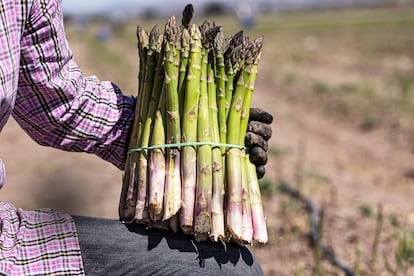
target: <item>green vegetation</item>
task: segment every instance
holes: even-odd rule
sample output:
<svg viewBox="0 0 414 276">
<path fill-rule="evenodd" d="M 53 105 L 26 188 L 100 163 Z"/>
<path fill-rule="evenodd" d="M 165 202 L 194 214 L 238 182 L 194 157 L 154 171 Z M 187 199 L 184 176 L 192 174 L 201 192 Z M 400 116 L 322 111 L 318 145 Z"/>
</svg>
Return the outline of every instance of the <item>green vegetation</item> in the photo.
<svg viewBox="0 0 414 276">
<path fill-rule="evenodd" d="M 413 271 L 414 263 L 414 241 L 413 236 L 408 230 L 403 230 L 398 236 L 396 249 L 394 255 L 395 263 L 395 267 L 392 267 L 388 260 L 388 258 L 384 252 L 384 264 L 387 271 L 392 275 L 411 275 L 408 273 Z"/>
<path fill-rule="evenodd" d="M 375 212 L 372 206 L 373 205 L 367 204 L 363 204 L 359 206 L 359 210 L 362 216 L 366 217 L 370 217 L 373 218 L 375 216 Z"/>
</svg>

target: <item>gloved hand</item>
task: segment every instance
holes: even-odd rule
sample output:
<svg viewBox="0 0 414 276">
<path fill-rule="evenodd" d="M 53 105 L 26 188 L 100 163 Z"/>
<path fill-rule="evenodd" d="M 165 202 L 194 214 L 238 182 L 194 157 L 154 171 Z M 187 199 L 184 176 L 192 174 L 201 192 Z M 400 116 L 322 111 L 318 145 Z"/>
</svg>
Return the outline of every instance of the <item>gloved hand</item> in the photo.
<svg viewBox="0 0 414 276">
<path fill-rule="evenodd" d="M 258 178 L 262 178 L 265 174 L 265 166 L 267 162 L 268 158 L 267 154 L 268 148 L 268 141 L 272 135 L 272 130 L 269 124 L 273 123 L 273 116 L 267 112 L 261 109 L 257 108 L 251 108 L 250 111 L 249 122 L 247 131 L 245 139 L 245 146 L 249 148 L 251 162 L 256 165 L 256 170 Z"/>
</svg>

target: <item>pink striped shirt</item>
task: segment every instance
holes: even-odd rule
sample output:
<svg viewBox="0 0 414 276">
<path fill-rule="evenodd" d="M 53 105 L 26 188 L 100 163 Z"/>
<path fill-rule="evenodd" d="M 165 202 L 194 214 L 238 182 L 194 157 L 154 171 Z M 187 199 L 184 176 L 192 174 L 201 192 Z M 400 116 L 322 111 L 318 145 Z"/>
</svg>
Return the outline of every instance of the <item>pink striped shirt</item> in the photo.
<svg viewBox="0 0 414 276">
<path fill-rule="evenodd" d="M 92 153 L 112 163 L 119 168 L 123 169 L 127 145 L 128 131 L 134 116 L 135 101 L 133 97 L 123 96 L 117 87 L 109 82 L 100 81 L 95 77 L 85 77 L 74 61 L 64 33 L 60 0 L 2 0 L 0 7 L 0 132 L 11 114 L 29 136 L 42 145 L 49 146 L 69 151 L 79 151 Z M 13 275 L 42 275 L 46 274 L 65 275 L 79 275 L 84 273 L 74 222 L 69 215 L 53 212 L 49 210 L 24 211 L 0 200 L 0 274 Z M 5 181 L 5 168 L 0 159 L 0 189 Z"/>
</svg>

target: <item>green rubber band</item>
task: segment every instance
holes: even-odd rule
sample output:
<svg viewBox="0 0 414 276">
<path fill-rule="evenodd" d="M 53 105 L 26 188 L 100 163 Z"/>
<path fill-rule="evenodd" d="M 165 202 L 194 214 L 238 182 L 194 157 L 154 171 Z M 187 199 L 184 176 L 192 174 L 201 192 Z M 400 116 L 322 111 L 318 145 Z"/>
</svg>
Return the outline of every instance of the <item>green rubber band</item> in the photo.
<svg viewBox="0 0 414 276">
<path fill-rule="evenodd" d="M 129 150 L 128 153 L 129 154 L 136 152 L 141 152 L 141 151 L 157 149 L 172 148 L 179 147 L 192 146 L 196 146 L 209 145 L 215 147 L 221 147 L 234 148 L 244 150 L 248 149 L 247 148 L 243 146 L 237 146 L 239 145 L 221 143 L 207 142 L 193 142 L 191 143 L 178 143 L 170 144 L 156 145 L 147 147 L 143 147 Z"/>
</svg>

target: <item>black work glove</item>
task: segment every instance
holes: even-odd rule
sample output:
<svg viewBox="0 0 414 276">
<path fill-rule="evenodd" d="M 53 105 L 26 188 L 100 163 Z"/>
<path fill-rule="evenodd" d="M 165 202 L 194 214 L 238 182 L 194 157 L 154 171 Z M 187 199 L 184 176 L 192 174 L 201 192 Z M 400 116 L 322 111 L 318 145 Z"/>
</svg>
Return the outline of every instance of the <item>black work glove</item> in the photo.
<svg viewBox="0 0 414 276">
<path fill-rule="evenodd" d="M 268 158 L 267 154 L 268 148 L 268 141 L 272 135 L 272 130 L 270 125 L 273 121 L 273 116 L 267 112 L 261 109 L 257 108 L 251 108 L 250 111 L 249 122 L 247 131 L 245 139 L 245 144 L 249 149 L 251 162 L 256 165 L 256 170 L 258 178 L 262 178 L 265 174 L 265 166 L 267 162 Z"/>
</svg>

